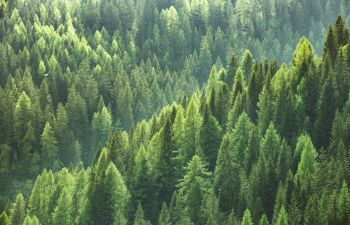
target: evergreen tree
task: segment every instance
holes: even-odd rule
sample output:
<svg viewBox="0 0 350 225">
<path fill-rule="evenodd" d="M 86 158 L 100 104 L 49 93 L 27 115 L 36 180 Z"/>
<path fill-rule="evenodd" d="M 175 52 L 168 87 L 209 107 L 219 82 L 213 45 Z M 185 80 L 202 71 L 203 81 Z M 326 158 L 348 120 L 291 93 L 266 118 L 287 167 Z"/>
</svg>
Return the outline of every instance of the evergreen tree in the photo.
<svg viewBox="0 0 350 225">
<path fill-rule="evenodd" d="M 215 170 L 214 175 L 214 180 L 213 185 L 216 195 L 218 196 L 220 209 L 225 212 L 229 212 L 237 206 L 239 190 L 240 190 L 240 180 L 236 178 L 239 177 L 240 171 L 240 163 L 238 158 L 237 151 L 232 151 L 233 145 L 231 142 L 231 134 L 227 133 L 223 138 L 219 151 Z"/>
<path fill-rule="evenodd" d="M 189 217 L 194 224 L 199 224 L 200 220 L 200 211 L 203 201 L 203 199 L 210 185 L 209 179 L 211 175 L 206 169 L 202 160 L 199 156 L 195 155 L 192 159 L 188 164 L 186 168 L 186 172 L 183 179 L 180 182 L 178 186 L 179 188 L 179 194 L 181 195 L 185 202 L 186 211 Z"/>
<path fill-rule="evenodd" d="M 58 225 L 71 224 L 73 223 L 72 213 L 71 206 L 72 200 L 71 195 L 69 191 L 67 188 L 63 188 L 63 190 L 62 190 L 55 209 L 52 216 L 53 220 L 52 221 L 54 225 Z"/>
<path fill-rule="evenodd" d="M 112 118 L 106 107 L 103 107 L 101 112 L 98 112 L 94 113 L 92 121 L 92 127 L 94 130 L 95 134 L 97 137 L 97 143 L 101 143 L 103 145 L 106 143 L 108 136 L 111 130 L 112 124 Z"/>
<path fill-rule="evenodd" d="M 246 209 L 243 216 L 242 220 L 241 225 L 253 225 L 253 224 L 250 211 L 249 209 Z"/>
<path fill-rule="evenodd" d="M 6 213 L 7 212 L 2 212 L 0 215 L 0 224 L 3 225 L 11 225 L 11 221 L 10 220 Z"/>
<path fill-rule="evenodd" d="M 21 193 L 16 196 L 16 202 L 15 202 L 11 211 L 11 218 L 10 216 L 11 224 L 14 225 L 22 225 L 23 222 L 25 218 L 26 213 L 25 212 L 26 204 L 23 196 Z"/>
<path fill-rule="evenodd" d="M 265 214 L 263 215 L 262 216 L 259 222 L 259 225 L 269 225 L 269 222 Z"/>
<path fill-rule="evenodd" d="M 284 208 L 284 206 L 282 206 L 280 210 L 279 214 L 277 218 L 276 225 L 288 225 L 288 217 L 286 212 Z"/>
<path fill-rule="evenodd" d="M 306 137 L 303 141 L 304 141 L 300 160 L 299 162 L 297 171 L 295 177 L 296 183 L 299 188 L 300 192 L 299 194 L 303 196 L 304 194 L 304 196 L 310 193 L 311 189 L 311 184 L 313 175 L 314 175 L 316 163 L 316 157 L 317 155 L 316 150 L 311 141 L 310 137 Z"/>
<path fill-rule="evenodd" d="M 43 168 L 50 168 L 57 169 L 59 165 L 58 166 L 57 155 L 57 142 L 52 129 L 51 125 L 47 122 L 45 126 L 44 130 L 41 136 L 41 140 L 42 152 Z"/>
<path fill-rule="evenodd" d="M 163 203 L 161 211 L 159 217 L 159 222 L 158 220 L 159 225 L 169 225 L 173 224 L 171 222 L 171 216 L 168 209 L 167 205 L 164 203 Z"/>
<path fill-rule="evenodd" d="M 340 192 L 337 203 L 337 215 L 339 223 L 340 224 L 345 224 L 349 222 L 349 200 L 349 194 L 347 184 L 344 182 L 343 182 L 341 191 Z"/>
<path fill-rule="evenodd" d="M 144 219 L 144 213 L 141 205 L 139 203 L 138 208 L 136 212 L 134 222 L 133 224 L 136 225 L 149 225 L 150 223 Z"/>
</svg>

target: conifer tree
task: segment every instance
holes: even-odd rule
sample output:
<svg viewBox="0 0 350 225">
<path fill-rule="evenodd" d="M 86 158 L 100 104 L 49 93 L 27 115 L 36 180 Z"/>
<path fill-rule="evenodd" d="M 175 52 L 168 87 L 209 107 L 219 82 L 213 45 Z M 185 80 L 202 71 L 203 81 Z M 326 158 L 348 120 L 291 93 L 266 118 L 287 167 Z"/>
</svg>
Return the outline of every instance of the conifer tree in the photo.
<svg viewBox="0 0 350 225">
<path fill-rule="evenodd" d="M 16 196 L 16 202 L 15 202 L 11 211 L 11 218 L 10 216 L 11 224 L 14 225 L 22 225 L 23 222 L 25 218 L 26 212 L 25 213 L 26 204 L 23 196 L 21 193 Z"/>
<path fill-rule="evenodd" d="M 97 142 L 102 144 L 103 145 L 106 143 L 107 139 L 112 127 L 112 118 L 106 107 L 103 107 L 101 112 L 98 112 L 94 113 L 92 121 L 92 126 L 94 130 L 97 137 Z"/>
<path fill-rule="evenodd" d="M 259 225 L 269 225 L 269 222 L 265 214 L 263 214 L 259 222 Z"/>
<path fill-rule="evenodd" d="M 23 224 L 24 225 L 39 225 L 41 224 L 36 216 L 33 216 L 32 218 L 29 216 L 27 216 L 24 221 Z"/>
<path fill-rule="evenodd" d="M 0 224 L 3 225 L 11 225 L 11 221 L 10 220 L 6 213 L 7 212 L 2 212 L 0 215 Z"/>
<path fill-rule="evenodd" d="M 236 178 L 239 177 L 240 171 L 240 163 L 238 158 L 237 151 L 232 151 L 233 145 L 231 142 L 231 134 L 226 134 L 223 138 L 219 151 L 215 170 L 214 175 L 214 179 L 213 186 L 216 194 L 219 200 L 219 206 L 222 211 L 226 212 L 230 212 L 237 205 L 238 199 L 238 195 L 240 188 L 240 180 Z"/>
<path fill-rule="evenodd" d="M 61 192 L 59 199 L 58 197 L 57 205 L 54 211 L 52 216 L 53 220 L 53 224 L 56 225 L 72 224 L 73 222 L 71 206 L 72 200 L 71 194 L 67 188 L 63 188 Z"/>
<path fill-rule="evenodd" d="M 145 220 L 144 215 L 144 214 L 141 204 L 139 204 L 136 212 L 134 222 L 133 224 L 136 225 L 150 225 L 150 223 L 149 222 Z"/>
<path fill-rule="evenodd" d="M 158 220 L 159 225 L 169 225 L 173 224 L 171 222 L 171 216 L 168 209 L 167 205 L 164 203 L 163 203 L 161 211 L 159 217 L 159 222 Z"/>
<path fill-rule="evenodd" d="M 276 225 L 288 225 L 288 217 L 284 207 L 283 205 L 280 210 L 279 214 L 277 218 Z"/>
<path fill-rule="evenodd" d="M 54 131 L 52 129 L 51 124 L 47 122 L 45 126 L 44 130 L 41 136 L 41 140 L 42 152 L 43 168 L 50 168 L 57 169 L 59 165 L 58 166 L 57 155 L 57 143 L 56 139 L 54 135 Z"/>
<path fill-rule="evenodd" d="M 244 211 L 244 214 L 242 220 L 241 225 L 253 225 L 253 224 L 250 211 L 251 210 L 247 209 Z"/>
<path fill-rule="evenodd" d="M 349 207 L 350 202 L 348 189 L 347 185 L 344 180 L 342 186 L 338 199 L 337 204 L 337 215 L 339 222 L 339 224 L 344 224 L 348 223 L 349 219 Z"/>
<path fill-rule="evenodd" d="M 184 199 L 186 212 L 189 217 L 194 224 L 198 224 L 200 221 L 200 211 L 203 201 L 203 199 L 210 185 L 209 180 L 211 175 L 206 169 L 202 160 L 199 156 L 195 155 L 192 159 L 188 164 L 186 168 L 186 172 L 183 179 L 180 182 L 178 186 L 179 188 L 179 193 L 182 197 Z"/>
</svg>

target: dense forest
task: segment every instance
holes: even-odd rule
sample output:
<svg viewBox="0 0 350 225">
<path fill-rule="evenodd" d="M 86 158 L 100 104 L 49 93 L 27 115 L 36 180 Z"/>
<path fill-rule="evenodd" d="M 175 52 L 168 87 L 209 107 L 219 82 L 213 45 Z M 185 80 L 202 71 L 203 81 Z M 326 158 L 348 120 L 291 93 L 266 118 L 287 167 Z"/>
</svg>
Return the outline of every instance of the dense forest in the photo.
<svg viewBox="0 0 350 225">
<path fill-rule="evenodd" d="M 337 225 L 350 224 L 350 92 L 350 2 L 342 0 L 0 0 L 0 225 L 219 225 L 317 225 L 322 224 Z"/>
</svg>

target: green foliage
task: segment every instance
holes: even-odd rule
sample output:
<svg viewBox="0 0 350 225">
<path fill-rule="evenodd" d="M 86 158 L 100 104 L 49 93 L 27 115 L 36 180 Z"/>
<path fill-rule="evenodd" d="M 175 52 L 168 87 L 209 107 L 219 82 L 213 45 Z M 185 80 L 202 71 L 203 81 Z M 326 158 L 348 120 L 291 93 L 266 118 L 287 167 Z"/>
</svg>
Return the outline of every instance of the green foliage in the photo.
<svg viewBox="0 0 350 225">
<path fill-rule="evenodd" d="M 102 112 L 98 112 L 94 113 L 92 120 L 92 129 L 93 127 L 95 134 L 96 132 L 97 139 L 97 143 L 99 143 L 103 145 L 106 143 L 107 139 L 112 127 L 112 118 L 106 107 L 103 107 L 101 111 Z"/>
<path fill-rule="evenodd" d="M 22 225 L 23 222 L 25 218 L 26 212 L 25 213 L 26 205 L 23 195 L 21 193 L 17 195 L 16 200 L 12 208 L 11 213 L 10 219 L 12 225 Z"/>
<path fill-rule="evenodd" d="M 284 208 L 284 206 L 282 206 L 280 210 L 279 214 L 277 218 L 276 225 L 288 225 L 288 217 L 286 212 Z"/>
<path fill-rule="evenodd" d="M 349 220 L 349 194 L 347 186 L 350 181 L 349 131 L 350 123 L 349 83 L 350 53 L 349 30 L 345 27 L 350 18 L 338 17 L 335 24 L 329 28 L 322 53 L 322 33 L 336 14 L 350 15 L 344 0 L 259 1 L 253 0 L 196 0 L 162 1 L 158 0 L 132 1 L 127 0 L 17 1 L 0 2 L 0 180 L 0 224 L 9 224 L 180 224 L 262 224 L 347 224 Z M 28 205 L 21 194 L 15 198 L 15 192 L 28 196 Z M 280 62 L 288 63 L 291 57 L 290 68 Z M 264 58 L 277 60 L 260 62 Z M 292 48 L 297 45 L 292 58 Z"/>
<path fill-rule="evenodd" d="M 56 169 L 59 167 L 57 160 L 57 142 L 52 129 L 51 125 L 47 122 L 45 126 L 44 130 L 41 136 L 42 155 L 43 165 L 45 168 L 49 168 Z"/>
<path fill-rule="evenodd" d="M 242 220 L 241 225 L 251 225 L 253 224 L 250 211 L 249 209 L 246 209 L 243 216 Z"/>
<path fill-rule="evenodd" d="M 186 172 L 183 179 L 180 182 L 178 186 L 179 188 L 179 193 L 184 200 L 187 213 L 189 217 L 194 224 L 198 224 L 200 221 L 200 211 L 202 204 L 204 196 L 208 190 L 210 184 L 209 180 L 211 175 L 206 169 L 202 160 L 199 156 L 195 155 L 192 159 L 188 164 L 186 168 Z"/>
</svg>

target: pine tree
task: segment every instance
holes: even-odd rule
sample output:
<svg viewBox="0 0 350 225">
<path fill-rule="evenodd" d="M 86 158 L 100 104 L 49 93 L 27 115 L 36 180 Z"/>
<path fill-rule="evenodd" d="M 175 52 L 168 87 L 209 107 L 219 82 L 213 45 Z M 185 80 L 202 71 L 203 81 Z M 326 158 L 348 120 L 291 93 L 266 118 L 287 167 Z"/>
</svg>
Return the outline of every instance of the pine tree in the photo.
<svg viewBox="0 0 350 225">
<path fill-rule="evenodd" d="M 247 112 L 253 122 L 256 122 L 257 118 L 257 104 L 259 100 L 259 95 L 263 87 L 262 88 L 263 82 L 262 69 L 262 65 L 260 64 L 254 64 L 252 71 L 251 77 L 250 77 L 247 89 L 248 102 L 247 105 Z"/>
<path fill-rule="evenodd" d="M 250 211 L 249 209 L 246 209 L 244 213 L 243 218 L 241 224 L 242 225 L 253 225 L 253 224 Z"/>
<path fill-rule="evenodd" d="M 129 200 L 129 196 L 127 188 L 120 173 L 114 164 L 110 162 L 110 158 L 105 147 L 100 154 L 96 165 L 91 173 L 89 185 L 87 188 L 84 205 L 79 219 L 79 223 L 84 224 L 100 224 L 98 225 L 107 224 L 121 224 L 125 225 L 127 221 L 125 218 L 125 208 Z"/>
<path fill-rule="evenodd" d="M 139 204 L 136 212 L 134 222 L 133 224 L 136 225 L 150 225 L 150 222 L 146 220 L 145 221 L 144 214 L 141 204 Z"/>
<path fill-rule="evenodd" d="M 209 74 L 210 70 L 209 70 L 212 64 L 212 55 L 211 53 L 209 44 L 208 39 L 207 37 L 204 37 L 201 42 L 199 54 L 199 75 L 198 79 L 200 83 L 201 83 L 205 82 Z"/>
<path fill-rule="evenodd" d="M 72 224 L 73 220 L 73 219 L 71 216 L 72 212 L 71 207 L 72 200 L 71 195 L 69 191 L 67 188 L 63 188 L 63 190 L 62 190 L 55 209 L 52 216 L 53 220 L 53 224 L 56 225 Z"/>
<path fill-rule="evenodd" d="M 269 222 L 265 214 L 263 214 L 259 222 L 259 225 L 269 225 Z"/>
<path fill-rule="evenodd" d="M 248 116 L 244 111 L 239 117 L 232 132 L 232 140 L 234 149 L 237 153 L 237 154 L 239 161 L 243 163 L 243 162 L 245 155 L 245 151 L 248 146 L 249 137 L 250 133 L 254 127 L 253 128 L 253 124 Z"/>
<path fill-rule="evenodd" d="M 257 105 L 258 107 L 258 122 L 259 132 L 262 136 L 265 132 L 269 125 L 272 119 L 273 114 L 272 97 L 271 91 L 269 85 L 265 85 L 262 91 L 259 96 L 259 100 Z"/>
<path fill-rule="evenodd" d="M 106 143 L 107 139 L 112 127 L 112 118 L 106 107 L 103 107 L 101 112 L 98 112 L 94 113 L 92 120 L 92 127 L 94 130 L 95 134 L 97 138 L 97 143 L 99 143 L 103 145 Z"/>
<path fill-rule="evenodd" d="M 0 224 L 3 225 L 11 225 L 11 221 L 10 220 L 6 213 L 7 212 L 2 212 L 0 215 Z"/>
<path fill-rule="evenodd" d="M 27 216 L 24 221 L 23 224 L 24 225 L 39 225 L 41 224 L 36 216 L 33 216 L 32 218 L 29 216 Z"/>
<path fill-rule="evenodd" d="M 163 203 L 161 211 L 159 217 L 159 222 L 158 220 L 159 225 L 169 225 L 173 224 L 171 222 L 171 216 L 168 209 L 167 205 L 164 203 Z"/>
<path fill-rule="evenodd" d="M 347 185 L 345 181 L 343 181 L 342 188 L 339 195 L 337 203 L 337 215 L 339 223 L 340 224 L 345 224 L 349 222 L 349 213 L 350 201 L 348 189 Z"/>
<path fill-rule="evenodd" d="M 210 114 L 207 108 L 206 107 L 203 117 L 203 126 L 202 126 L 200 135 L 201 137 L 201 148 L 203 152 L 203 153 L 208 160 L 209 164 L 209 170 L 212 171 L 215 169 L 215 166 L 217 158 L 218 151 L 220 147 L 220 143 L 222 138 L 222 129 L 219 124 L 215 117 Z"/>
<path fill-rule="evenodd" d="M 306 137 L 303 141 L 304 142 L 300 160 L 297 171 L 295 177 L 295 179 L 301 195 L 305 194 L 309 194 L 311 190 L 311 186 L 312 176 L 314 175 L 316 167 L 316 154 L 317 156 L 316 150 L 311 141 L 310 137 Z"/>
<path fill-rule="evenodd" d="M 276 225 L 288 225 L 288 217 L 284 207 L 283 205 L 280 210 L 279 214 L 277 218 Z"/>
<path fill-rule="evenodd" d="M 16 202 L 15 202 L 11 211 L 11 218 L 10 216 L 11 224 L 14 225 L 22 225 L 23 222 L 25 218 L 26 213 L 25 212 L 26 204 L 23 196 L 21 193 L 16 196 Z"/>
<path fill-rule="evenodd" d="M 51 126 L 49 122 L 47 122 L 45 126 L 44 130 L 41 136 L 41 140 L 42 152 L 43 168 L 51 168 L 56 169 L 58 168 L 57 155 L 57 142 L 53 131 Z"/>
<path fill-rule="evenodd" d="M 231 134 L 226 134 L 223 138 L 219 151 L 215 170 L 214 175 L 214 179 L 213 186 L 216 194 L 219 200 L 219 204 L 221 211 L 228 212 L 237 206 L 239 190 L 240 190 L 240 179 L 237 179 L 240 173 L 240 163 L 238 158 L 237 151 L 232 151 L 233 145 L 231 141 Z"/>
<path fill-rule="evenodd" d="M 183 164 L 186 165 L 189 160 L 196 154 L 200 153 L 200 130 L 202 126 L 203 121 L 202 117 L 199 112 L 198 104 L 196 98 L 197 97 L 192 97 L 186 110 L 184 125 L 184 139 L 183 160 Z"/>
<path fill-rule="evenodd" d="M 229 62 L 225 75 L 224 80 L 226 84 L 230 87 L 233 85 L 235 74 L 236 76 L 237 65 L 237 61 L 235 55 L 232 55 L 232 56 Z"/>
<path fill-rule="evenodd" d="M 106 147 L 108 151 L 111 160 L 117 167 L 120 172 L 123 176 L 123 177 L 127 177 L 129 175 L 130 171 L 129 172 L 130 165 L 131 155 L 129 141 L 129 137 L 127 133 L 125 132 L 117 131 L 115 134 L 110 136 Z"/>
<path fill-rule="evenodd" d="M 321 218 L 319 212 L 319 202 L 316 195 L 314 194 L 315 195 L 311 195 L 307 203 L 304 213 L 304 223 L 305 225 L 320 224 L 321 221 L 320 220 Z"/>
<path fill-rule="evenodd" d="M 18 100 L 15 107 L 14 116 L 14 128 L 15 140 L 17 144 L 17 150 L 16 155 L 17 153 L 17 159 L 19 160 L 23 159 L 24 155 L 20 150 L 22 145 L 24 145 L 23 140 L 25 136 L 26 132 L 28 128 L 27 125 L 31 118 L 31 110 L 32 106 L 30 98 L 27 96 L 26 92 L 23 91 Z"/>
<path fill-rule="evenodd" d="M 106 170 L 105 174 L 105 178 L 103 184 L 103 189 L 102 198 L 104 201 L 104 205 L 101 210 L 100 221 L 98 224 L 119 224 L 121 225 L 126 223 L 125 214 L 125 208 L 128 202 L 129 196 L 127 188 L 125 184 L 121 175 L 114 164 L 110 163 Z"/>
<path fill-rule="evenodd" d="M 186 172 L 183 179 L 180 182 L 178 186 L 179 188 L 179 193 L 185 201 L 186 211 L 189 217 L 194 224 L 199 224 L 200 220 L 200 210 L 202 205 L 203 199 L 205 195 L 208 190 L 210 184 L 209 181 L 211 174 L 206 169 L 202 160 L 199 156 L 195 155 L 192 159 L 188 164 L 186 168 Z"/>
<path fill-rule="evenodd" d="M 251 76 L 252 69 L 253 63 L 253 59 L 250 51 L 248 50 L 246 50 L 243 54 L 241 65 L 243 70 L 244 79 L 248 81 Z"/>
</svg>

